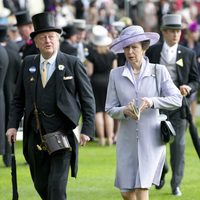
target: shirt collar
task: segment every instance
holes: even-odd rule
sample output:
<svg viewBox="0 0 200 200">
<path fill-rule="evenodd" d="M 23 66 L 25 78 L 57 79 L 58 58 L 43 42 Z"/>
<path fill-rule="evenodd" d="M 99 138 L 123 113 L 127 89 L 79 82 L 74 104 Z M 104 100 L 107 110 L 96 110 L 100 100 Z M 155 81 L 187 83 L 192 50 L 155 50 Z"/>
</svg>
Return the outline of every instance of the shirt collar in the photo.
<svg viewBox="0 0 200 200">
<path fill-rule="evenodd" d="M 170 47 L 165 41 L 163 46 L 164 50 L 170 50 L 176 52 L 178 47 L 178 44 L 176 44 L 171 47 Z"/>
<path fill-rule="evenodd" d="M 57 56 L 57 52 L 56 52 L 51 56 L 52 57 L 48 59 L 48 64 L 49 62 L 52 66 L 53 62 L 54 64 Z M 40 62 L 41 64 L 47 59 L 44 59 L 44 58 L 41 54 L 40 57 Z"/>
<path fill-rule="evenodd" d="M 140 70 L 139 77 L 140 77 L 144 70 L 146 63 L 146 59 L 144 58 L 142 58 L 142 62 Z M 127 66 L 133 77 L 133 69 L 130 63 L 128 62 L 127 61 Z"/>
</svg>

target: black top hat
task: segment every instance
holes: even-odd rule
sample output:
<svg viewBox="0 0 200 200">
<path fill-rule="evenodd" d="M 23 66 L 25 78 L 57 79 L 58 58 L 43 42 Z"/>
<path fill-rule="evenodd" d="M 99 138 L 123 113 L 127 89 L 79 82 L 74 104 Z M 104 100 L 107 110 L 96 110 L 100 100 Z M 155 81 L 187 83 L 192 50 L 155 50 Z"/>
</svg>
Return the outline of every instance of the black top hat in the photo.
<svg viewBox="0 0 200 200">
<path fill-rule="evenodd" d="M 18 26 L 32 24 L 32 21 L 30 15 L 28 11 L 20 11 L 22 12 L 18 12 L 15 14 L 17 22 L 16 26 Z"/>
<path fill-rule="evenodd" d="M 7 31 L 8 27 L 5 25 L 0 25 L 0 42 L 5 42 L 7 39 Z"/>
<path fill-rule="evenodd" d="M 53 14 L 49 12 L 42 12 L 44 13 L 40 13 L 33 16 L 32 19 L 33 24 L 34 28 L 35 31 L 30 34 L 30 35 L 32 39 L 39 33 L 45 32 L 54 31 L 60 34 L 62 33 L 62 29 L 61 29 L 57 27 L 56 26 L 55 18 Z"/>
<path fill-rule="evenodd" d="M 76 34 L 77 34 L 77 29 L 72 25 L 68 25 L 64 27 L 63 28 L 63 35 L 62 33 L 63 38 L 67 39 Z"/>
</svg>

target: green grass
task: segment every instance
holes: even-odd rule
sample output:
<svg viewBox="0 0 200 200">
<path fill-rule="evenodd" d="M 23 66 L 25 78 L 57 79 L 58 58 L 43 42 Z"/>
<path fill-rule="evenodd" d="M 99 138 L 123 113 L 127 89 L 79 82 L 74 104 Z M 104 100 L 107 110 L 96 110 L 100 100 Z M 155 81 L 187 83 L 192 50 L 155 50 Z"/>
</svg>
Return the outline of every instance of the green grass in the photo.
<svg viewBox="0 0 200 200">
<path fill-rule="evenodd" d="M 111 147 L 101 147 L 95 142 L 91 142 L 85 147 L 80 147 L 79 166 L 79 171 L 78 176 L 76 179 L 69 177 L 68 187 L 67 190 L 69 200 L 121 200 L 118 189 L 114 188 L 115 166 L 115 146 Z M 186 148 L 185 171 L 184 178 L 182 182 L 181 189 L 184 195 L 180 197 L 173 197 L 171 194 L 170 182 L 171 174 L 171 170 L 166 176 L 166 183 L 163 189 L 158 191 L 152 186 L 150 193 L 150 200 L 172 200 L 176 199 L 185 200 L 200 200 L 200 161 L 193 147 L 189 133 L 186 134 Z M 19 200 L 38 200 L 40 199 L 34 188 L 30 177 L 28 165 L 26 165 L 22 153 L 22 144 L 19 140 L 16 145 L 17 174 L 18 180 L 18 184 Z M 0 163 L 0 200 L 12 200 L 11 168 L 5 168 L 1 158 Z M 198 126 L 200 132 L 200 119 L 198 119 Z M 168 147 L 167 150 L 169 152 Z"/>
</svg>

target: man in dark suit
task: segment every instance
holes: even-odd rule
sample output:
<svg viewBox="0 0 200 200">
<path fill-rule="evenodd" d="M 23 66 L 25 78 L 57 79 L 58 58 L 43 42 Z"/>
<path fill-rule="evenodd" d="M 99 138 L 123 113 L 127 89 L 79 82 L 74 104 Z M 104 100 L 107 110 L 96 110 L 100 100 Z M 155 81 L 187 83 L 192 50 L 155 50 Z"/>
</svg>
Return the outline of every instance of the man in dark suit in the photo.
<svg viewBox="0 0 200 200">
<path fill-rule="evenodd" d="M 4 47 L 0 44 L 0 155 L 5 155 L 5 130 L 5 102 L 4 87 L 5 79 L 8 66 L 9 61 L 7 53 Z"/>
<path fill-rule="evenodd" d="M 8 39 L 7 31 L 8 27 L 5 25 L 0 25 L 0 43 L 5 49 L 7 51 L 9 62 L 8 66 L 4 83 L 4 87 L 5 107 L 5 129 L 7 127 L 9 110 L 10 110 L 10 104 L 14 94 L 17 78 L 21 63 L 21 59 L 17 51 L 17 45 L 13 42 Z M 10 146 L 5 137 L 5 153 L 3 156 L 3 160 L 6 167 L 11 166 L 11 151 Z"/>
<path fill-rule="evenodd" d="M 150 62 L 164 64 L 167 68 L 173 80 L 176 85 L 180 90 L 182 95 L 185 97 L 181 108 L 177 110 L 173 111 L 163 111 L 174 126 L 176 132 L 176 136 L 174 142 L 170 146 L 170 160 L 172 172 L 171 186 L 173 195 L 180 196 L 182 195 L 180 188 L 181 181 L 183 177 L 184 171 L 184 162 L 185 144 L 186 120 L 186 112 L 187 100 L 190 94 L 197 90 L 199 83 L 198 70 L 196 60 L 196 56 L 194 52 L 187 48 L 178 44 L 181 36 L 181 31 L 182 27 L 181 20 L 181 16 L 176 14 L 168 14 L 163 16 L 163 19 L 161 29 L 164 41 L 153 46 L 149 48 L 146 54 L 149 58 Z M 156 187 L 158 189 L 162 188 L 164 184 L 164 177 L 168 170 L 167 162 L 166 161 L 163 171 L 160 183 L 160 186 Z"/>
<path fill-rule="evenodd" d="M 63 35 L 62 33 L 63 40 L 60 45 L 60 50 L 65 53 L 70 55 L 77 56 L 77 31 L 73 24 L 69 24 L 67 25 L 62 28 L 63 30 Z"/>
<path fill-rule="evenodd" d="M 70 165 L 73 178 L 77 176 L 78 142 L 72 130 L 78 125 L 81 113 L 82 113 L 82 127 L 80 135 L 80 145 L 85 145 L 94 134 L 94 125 L 95 103 L 91 85 L 83 65 L 77 58 L 63 53 L 59 51 L 59 40 L 62 30 L 55 26 L 55 19 L 52 13 L 40 13 L 33 16 L 32 18 L 35 31 L 31 33 L 31 37 L 40 51 L 40 55 L 27 56 L 24 60 L 19 74 L 15 93 L 10 113 L 7 134 L 9 143 L 16 140 L 17 129 L 20 121 L 24 113 L 23 142 L 23 149 L 24 155 L 29 165 L 32 178 L 35 187 L 40 196 L 43 200 L 50 199 L 66 200 L 66 189 L 69 169 Z M 45 150 L 50 148 L 45 145 L 47 141 L 42 137 L 54 133 L 56 139 L 50 144 L 54 147 L 63 143 L 63 137 L 57 137 L 58 132 L 65 136 L 69 141 L 71 148 L 56 151 L 51 154 Z M 44 64 L 46 63 L 47 70 Z"/>
</svg>

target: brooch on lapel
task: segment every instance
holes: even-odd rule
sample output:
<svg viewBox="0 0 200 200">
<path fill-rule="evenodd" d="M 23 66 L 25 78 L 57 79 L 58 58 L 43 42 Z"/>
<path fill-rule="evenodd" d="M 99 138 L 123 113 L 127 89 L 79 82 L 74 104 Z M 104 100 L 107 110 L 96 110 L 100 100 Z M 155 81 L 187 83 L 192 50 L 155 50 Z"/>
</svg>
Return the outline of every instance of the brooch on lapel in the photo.
<svg viewBox="0 0 200 200">
<path fill-rule="evenodd" d="M 31 77 L 30 80 L 30 82 L 33 82 L 34 81 L 34 77 Z"/>
<path fill-rule="evenodd" d="M 64 75 L 63 80 L 69 80 L 73 79 L 73 76 L 65 76 Z"/>
<path fill-rule="evenodd" d="M 183 59 L 182 58 L 180 59 L 175 63 L 181 67 L 183 67 Z"/>
<path fill-rule="evenodd" d="M 58 69 L 62 71 L 63 69 L 64 71 L 64 65 L 60 65 L 59 64 Z"/>
</svg>

